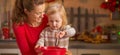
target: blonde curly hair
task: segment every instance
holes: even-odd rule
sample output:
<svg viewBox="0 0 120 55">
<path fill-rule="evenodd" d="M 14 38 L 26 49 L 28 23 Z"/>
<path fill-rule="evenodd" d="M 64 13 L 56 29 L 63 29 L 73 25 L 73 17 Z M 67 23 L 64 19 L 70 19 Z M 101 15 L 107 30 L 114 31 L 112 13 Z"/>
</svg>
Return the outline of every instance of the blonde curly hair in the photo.
<svg viewBox="0 0 120 55">
<path fill-rule="evenodd" d="M 56 1 L 48 3 L 48 5 L 46 13 L 48 17 L 51 15 L 56 13 L 59 12 L 62 18 L 63 22 L 62 21 L 62 26 L 63 28 L 68 24 L 66 12 L 64 7 L 60 1 Z"/>
</svg>

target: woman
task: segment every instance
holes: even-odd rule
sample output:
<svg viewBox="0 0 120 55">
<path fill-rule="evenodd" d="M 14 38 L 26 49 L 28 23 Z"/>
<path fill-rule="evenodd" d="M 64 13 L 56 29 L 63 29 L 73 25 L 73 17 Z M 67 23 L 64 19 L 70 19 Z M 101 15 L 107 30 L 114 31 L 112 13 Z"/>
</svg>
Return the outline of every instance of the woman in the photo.
<svg viewBox="0 0 120 55">
<path fill-rule="evenodd" d="M 44 0 L 16 0 L 13 12 L 12 20 L 13 22 L 13 28 L 16 38 L 17 43 L 22 55 L 37 55 L 37 54 L 34 49 L 35 46 L 38 39 L 39 39 L 39 35 L 43 29 L 47 26 L 47 22 L 48 22 L 46 15 L 44 14 L 45 8 L 45 4 Z"/>
</svg>

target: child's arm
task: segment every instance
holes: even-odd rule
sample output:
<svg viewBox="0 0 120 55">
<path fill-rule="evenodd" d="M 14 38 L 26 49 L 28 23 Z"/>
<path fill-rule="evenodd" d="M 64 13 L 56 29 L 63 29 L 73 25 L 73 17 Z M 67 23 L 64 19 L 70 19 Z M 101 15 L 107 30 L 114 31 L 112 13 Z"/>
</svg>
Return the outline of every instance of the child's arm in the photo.
<svg viewBox="0 0 120 55">
<path fill-rule="evenodd" d="M 39 41 L 38 39 L 36 46 L 34 47 L 36 48 L 44 46 L 44 34 L 45 34 L 43 30 L 40 35 Z"/>
<path fill-rule="evenodd" d="M 69 25 L 68 24 L 65 28 L 65 30 L 64 30 L 66 34 L 65 33 L 65 37 L 70 37 L 74 36 L 76 32 L 74 28 Z"/>
<path fill-rule="evenodd" d="M 74 36 L 76 32 L 75 29 L 68 25 L 67 25 L 64 30 L 63 30 L 56 34 L 56 36 L 57 38 L 68 37 Z"/>
<path fill-rule="evenodd" d="M 40 48 L 44 46 L 44 33 L 45 35 L 44 31 L 42 31 L 39 37 L 39 39 L 36 44 L 35 46 L 35 50 L 38 54 L 39 55 L 40 54 L 41 55 L 42 51 L 41 53 Z"/>
</svg>

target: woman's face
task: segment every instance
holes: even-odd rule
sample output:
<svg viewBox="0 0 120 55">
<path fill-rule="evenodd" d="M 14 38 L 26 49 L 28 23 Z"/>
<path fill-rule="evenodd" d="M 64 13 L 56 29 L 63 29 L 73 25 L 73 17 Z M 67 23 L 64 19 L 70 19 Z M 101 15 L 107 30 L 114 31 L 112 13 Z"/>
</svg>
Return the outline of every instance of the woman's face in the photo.
<svg viewBox="0 0 120 55">
<path fill-rule="evenodd" d="M 38 23 L 42 21 L 40 20 L 42 20 L 45 8 L 45 4 L 41 4 L 43 5 L 35 5 L 34 9 L 30 11 L 26 10 L 25 11 L 25 12 L 27 16 L 29 21 L 27 22 L 38 22 Z"/>
<path fill-rule="evenodd" d="M 50 15 L 48 17 L 48 24 L 51 28 L 55 30 L 60 28 L 62 25 L 62 19 L 59 13 L 54 13 L 56 14 Z"/>
</svg>

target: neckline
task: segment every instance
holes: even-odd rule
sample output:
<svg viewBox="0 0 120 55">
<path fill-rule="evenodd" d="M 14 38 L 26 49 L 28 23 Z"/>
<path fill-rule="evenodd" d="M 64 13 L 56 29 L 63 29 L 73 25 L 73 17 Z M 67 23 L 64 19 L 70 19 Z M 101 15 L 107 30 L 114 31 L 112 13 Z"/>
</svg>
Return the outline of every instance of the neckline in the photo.
<svg viewBox="0 0 120 55">
<path fill-rule="evenodd" d="M 24 24 L 31 28 L 38 28 L 42 25 L 40 23 L 40 25 L 35 27 L 31 26 L 27 23 Z"/>
</svg>

